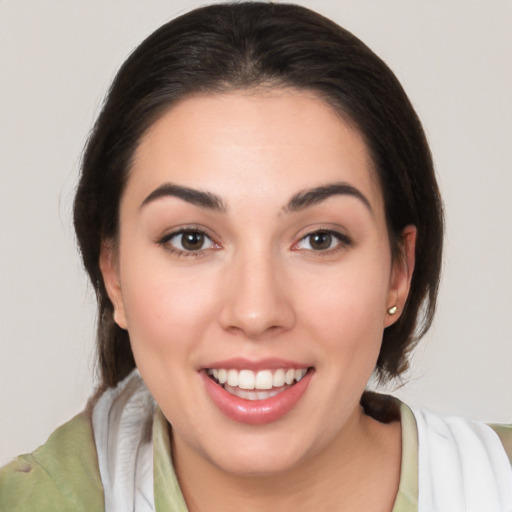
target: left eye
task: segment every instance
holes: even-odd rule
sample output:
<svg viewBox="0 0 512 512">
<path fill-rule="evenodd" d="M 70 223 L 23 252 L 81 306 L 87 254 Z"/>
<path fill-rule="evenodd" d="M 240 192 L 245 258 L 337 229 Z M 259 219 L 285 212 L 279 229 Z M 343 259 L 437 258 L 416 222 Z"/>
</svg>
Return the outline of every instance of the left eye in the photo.
<svg viewBox="0 0 512 512">
<path fill-rule="evenodd" d="M 170 236 L 166 241 L 166 244 L 170 245 L 174 249 L 178 251 L 189 252 L 198 251 L 213 248 L 215 245 L 213 241 L 204 233 L 200 231 L 190 230 L 184 230 Z"/>
<path fill-rule="evenodd" d="M 328 231 L 316 231 L 318 232 L 311 233 L 302 238 L 296 246 L 296 248 L 302 250 L 325 251 L 336 248 L 338 246 L 343 243 L 341 235 Z"/>
</svg>

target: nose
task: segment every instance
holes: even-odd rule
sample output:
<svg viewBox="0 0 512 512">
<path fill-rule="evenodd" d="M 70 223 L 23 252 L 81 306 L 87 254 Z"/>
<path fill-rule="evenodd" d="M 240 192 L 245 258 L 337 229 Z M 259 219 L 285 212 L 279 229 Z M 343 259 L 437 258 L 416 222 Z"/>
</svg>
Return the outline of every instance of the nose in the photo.
<svg viewBox="0 0 512 512">
<path fill-rule="evenodd" d="M 251 256 L 240 257 L 237 261 L 233 262 L 223 281 L 223 291 L 222 308 L 220 314 L 220 323 L 225 330 L 235 333 L 239 333 L 253 340 L 269 338 L 292 328 L 296 320 L 295 313 L 292 302 L 293 291 L 287 285 L 286 270 L 283 266 L 285 262 L 278 261 L 268 254 L 262 257 L 255 254 Z"/>
</svg>

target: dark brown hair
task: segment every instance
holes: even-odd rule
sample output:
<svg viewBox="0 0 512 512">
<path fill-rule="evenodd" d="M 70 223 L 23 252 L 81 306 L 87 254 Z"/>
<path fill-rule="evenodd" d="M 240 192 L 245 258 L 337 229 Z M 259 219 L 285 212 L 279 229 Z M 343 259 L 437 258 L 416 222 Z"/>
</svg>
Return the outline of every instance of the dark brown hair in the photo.
<svg viewBox="0 0 512 512">
<path fill-rule="evenodd" d="M 411 223 L 417 227 L 416 263 L 409 296 L 399 320 L 384 331 L 382 346 L 376 370 L 382 380 L 397 376 L 407 368 L 407 354 L 430 326 L 435 308 L 441 263 L 443 230 L 442 206 L 429 149 L 420 121 L 397 79 L 385 63 L 357 38 L 328 19 L 306 8 L 288 4 L 248 2 L 212 5 L 194 10 L 162 26 L 152 34 L 130 55 L 117 74 L 85 148 L 80 179 L 74 205 L 74 224 L 84 264 L 96 292 L 98 301 L 98 353 L 103 387 L 113 386 L 130 372 L 135 365 L 127 332 L 119 328 L 113 320 L 113 307 L 107 295 L 99 266 L 100 247 L 103 241 L 117 239 L 120 199 L 129 174 L 131 160 L 144 132 L 175 102 L 193 93 L 211 93 L 258 87 L 291 87 L 314 91 L 356 127 L 364 137 L 383 192 L 388 229 L 394 257 L 400 257 L 402 229 Z"/>
</svg>

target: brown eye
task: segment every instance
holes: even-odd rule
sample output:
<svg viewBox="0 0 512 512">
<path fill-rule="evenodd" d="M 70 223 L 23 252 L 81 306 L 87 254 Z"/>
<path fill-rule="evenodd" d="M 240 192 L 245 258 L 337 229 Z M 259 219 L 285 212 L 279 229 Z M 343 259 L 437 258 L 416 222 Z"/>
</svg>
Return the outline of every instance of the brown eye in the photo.
<svg viewBox="0 0 512 512">
<path fill-rule="evenodd" d="M 200 231 L 192 230 L 181 230 L 183 231 L 176 232 L 164 238 L 161 243 L 167 246 L 174 251 L 182 253 L 192 253 L 214 248 L 216 245 L 206 234 Z"/>
<path fill-rule="evenodd" d="M 181 234 L 181 244 L 184 249 L 189 251 L 200 250 L 203 246 L 205 238 L 204 234 L 197 232 L 185 232 Z"/>
<path fill-rule="evenodd" d="M 330 233 L 326 232 L 318 232 L 310 235 L 310 242 L 309 240 L 310 245 L 313 250 L 325 250 L 331 248 L 333 237 Z"/>
<path fill-rule="evenodd" d="M 296 249 L 304 251 L 304 250 L 318 252 L 325 252 L 343 248 L 351 245 L 351 239 L 344 234 L 333 231 L 321 230 L 312 232 L 303 237 L 294 247 Z"/>
</svg>

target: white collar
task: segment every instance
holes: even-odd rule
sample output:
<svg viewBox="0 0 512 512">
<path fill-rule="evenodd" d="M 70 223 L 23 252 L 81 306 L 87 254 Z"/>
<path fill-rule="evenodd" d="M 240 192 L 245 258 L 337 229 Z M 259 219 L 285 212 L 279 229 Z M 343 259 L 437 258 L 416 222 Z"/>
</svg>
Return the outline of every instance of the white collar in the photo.
<svg viewBox="0 0 512 512">
<path fill-rule="evenodd" d="M 499 437 L 488 425 L 457 417 L 444 418 L 424 410 L 413 410 L 418 430 L 418 461 L 419 479 L 418 512 L 512 512 L 512 469 Z"/>
<path fill-rule="evenodd" d="M 104 488 L 105 512 L 154 512 L 153 465 L 152 427 L 156 404 L 137 371 L 135 370 L 115 388 L 110 388 L 104 392 L 94 406 L 92 416 L 93 429 L 101 478 Z"/>
</svg>

